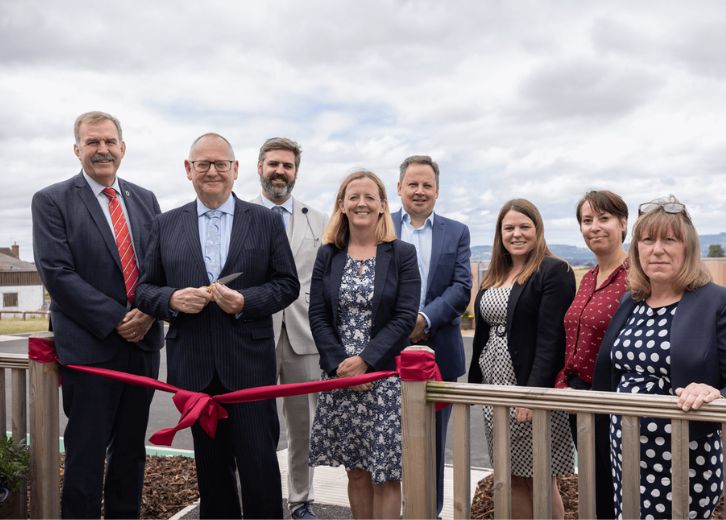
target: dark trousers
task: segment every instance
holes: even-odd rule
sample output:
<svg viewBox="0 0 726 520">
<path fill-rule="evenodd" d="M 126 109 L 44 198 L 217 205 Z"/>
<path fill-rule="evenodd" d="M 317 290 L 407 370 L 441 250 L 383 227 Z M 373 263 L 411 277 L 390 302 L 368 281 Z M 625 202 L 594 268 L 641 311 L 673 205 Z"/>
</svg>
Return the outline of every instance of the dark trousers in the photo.
<svg viewBox="0 0 726 520">
<path fill-rule="evenodd" d="M 103 492 L 105 518 L 140 518 L 145 459 L 145 435 L 153 391 L 70 369 L 60 367 L 64 411 L 69 419 L 64 433 L 65 461 L 61 506 L 62 518 L 101 518 L 101 496 Z M 146 352 L 131 347 L 117 355 L 115 359 L 93 366 L 153 377 L 158 377 L 159 354 Z M 104 465 L 106 475 L 104 484 Z"/>
<path fill-rule="evenodd" d="M 241 518 L 243 510 L 245 518 L 283 518 L 280 470 L 277 461 L 276 448 L 279 438 L 279 423 L 274 399 L 256 402 L 231 405 L 224 405 L 230 417 L 219 421 L 215 439 L 211 439 L 197 423 L 192 427 L 200 500 L 200 518 Z M 232 390 L 224 388 L 215 373 L 212 383 L 202 392 L 212 395 L 226 393 Z M 237 473 L 241 486 L 242 508 L 240 504 L 237 483 Z"/>
</svg>

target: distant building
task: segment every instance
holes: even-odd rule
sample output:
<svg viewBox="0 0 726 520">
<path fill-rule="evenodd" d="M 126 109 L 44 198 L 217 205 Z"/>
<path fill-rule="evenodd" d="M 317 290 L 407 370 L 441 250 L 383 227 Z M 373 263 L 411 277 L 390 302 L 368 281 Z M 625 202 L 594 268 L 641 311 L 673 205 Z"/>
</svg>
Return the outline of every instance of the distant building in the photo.
<svg viewBox="0 0 726 520">
<path fill-rule="evenodd" d="M 44 290 L 36 268 L 33 263 L 24 261 L 19 258 L 19 247 L 16 243 L 8 248 L 0 248 L 0 313 L 7 311 L 32 311 L 45 310 L 44 299 Z"/>
</svg>

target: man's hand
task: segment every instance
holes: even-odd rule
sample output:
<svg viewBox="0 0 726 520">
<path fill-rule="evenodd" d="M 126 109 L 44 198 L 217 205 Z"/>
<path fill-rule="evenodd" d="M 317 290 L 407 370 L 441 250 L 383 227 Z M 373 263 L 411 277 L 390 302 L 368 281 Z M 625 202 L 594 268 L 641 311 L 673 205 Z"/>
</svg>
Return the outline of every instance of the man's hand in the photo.
<svg viewBox="0 0 726 520">
<path fill-rule="evenodd" d="M 695 410 L 699 409 L 702 405 L 722 397 L 718 389 L 706 384 L 693 382 L 684 388 L 680 387 L 675 389 L 675 393 L 678 397 L 677 404 L 683 411 Z"/>
<path fill-rule="evenodd" d="M 182 312 L 188 314 L 196 314 L 202 311 L 212 298 L 210 292 L 207 287 L 193 288 L 195 287 L 189 287 L 184 289 L 180 289 L 172 293 L 169 303 L 170 308 L 177 312 Z"/>
<path fill-rule="evenodd" d="M 335 374 L 339 377 L 350 377 L 366 373 L 368 369 L 368 364 L 359 356 L 352 356 L 342 361 L 338 366 Z M 352 390 L 357 391 L 367 391 L 371 389 L 374 383 L 366 383 L 364 384 L 358 385 L 351 387 Z"/>
<path fill-rule="evenodd" d="M 410 335 L 410 338 L 413 343 L 417 343 L 429 338 L 425 331 L 427 324 L 426 320 L 423 315 L 419 313 L 417 316 L 416 324 L 413 330 Z"/>
<path fill-rule="evenodd" d="M 116 328 L 119 335 L 129 342 L 137 342 L 142 340 L 155 321 L 153 317 L 142 312 L 138 309 L 129 310 Z"/>
<path fill-rule="evenodd" d="M 229 314 L 239 314 L 244 308 L 244 296 L 239 292 L 229 288 L 223 284 L 213 283 L 208 290 L 212 300 L 225 312 Z"/>
</svg>

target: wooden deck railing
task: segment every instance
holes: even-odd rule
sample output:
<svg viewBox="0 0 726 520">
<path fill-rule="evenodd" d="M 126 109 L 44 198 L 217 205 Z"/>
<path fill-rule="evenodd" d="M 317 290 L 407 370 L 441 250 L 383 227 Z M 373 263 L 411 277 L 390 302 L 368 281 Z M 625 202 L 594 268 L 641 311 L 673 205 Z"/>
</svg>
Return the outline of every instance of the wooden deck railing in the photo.
<svg viewBox="0 0 726 520">
<path fill-rule="evenodd" d="M 29 424 L 30 435 L 31 463 L 29 484 L 30 488 L 30 518 L 60 518 L 59 469 L 59 419 L 58 396 L 58 372 L 56 363 L 41 363 L 28 359 L 27 354 L 0 354 L 0 425 L 7 431 L 6 392 L 6 372 L 10 370 L 11 406 L 11 430 L 13 439 L 26 444 Z M 28 512 L 24 511 L 20 515 L 25 518 Z"/>
<path fill-rule="evenodd" d="M 623 480 L 623 518 L 640 518 L 640 437 L 639 418 L 643 416 L 670 419 L 672 427 L 671 440 L 672 466 L 672 518 L 688 518 L 689 481 L 688 472 L 689 420 L 716 422 L 726 427 L 726 400 L 717 400 L 697 411 L 683 412 L 677 407 L 675 397 L 525 387 L 436 382 L 402 382 L 403 430 L 403 502 L 404 518 L 436 518 L 436 495 L 434 459 L 434 402 L 439 401 L 453 404 L 454 519 L 470 518 L 470 466 L 469 409 L 471 405 L 493 405 L 495 460 L 493 490 L 495 518 L 511 518 L 511 471 L 509 421 L 509 407 L 521 406 L 533 409 L 534 503 L 534 518 L 551 518 L 550 435 L 550 413 L 556 409 L 578 414 L 578 498 L 580 518 L 595 518 L 595 463 L 594 414 L 622 414 Z"/>
</svg>

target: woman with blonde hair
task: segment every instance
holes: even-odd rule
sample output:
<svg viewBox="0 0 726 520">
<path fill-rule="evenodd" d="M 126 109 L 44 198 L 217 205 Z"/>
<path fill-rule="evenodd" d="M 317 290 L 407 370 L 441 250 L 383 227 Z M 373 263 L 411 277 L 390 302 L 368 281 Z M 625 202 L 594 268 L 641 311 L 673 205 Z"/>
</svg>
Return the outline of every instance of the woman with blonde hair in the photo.
<svg viewBox="0 0 726 520">
<path fill-rule="evenodd" d="M 476 299 L 476 328 L 473 346 L 473 355 L 468 378 L 470 383 L 551 387 L 563 363 L 565 344 L 563 317 L 575 294 L 575 277 L 568 264 L 552 255 L 545 242 L 543 221 L 537 208 L 525 198 L 508 201 L 501 209 L 497 221 L 491 261 Z M 532 410 L 519 407 L 510 411 L 512 510 L 513 518 L 533 518 L 533 499 Z M 564 518 L 564 508 L 555 477 L 574 472 L 573 445 L 565 412 L 554 412 L 552 416 L 552 452 L 553 518 Z M 491 407 L 484 407 L 485 429 L 490 456 L 494 465 L 493 419 Z"/>
<path fill-rule="evenodd" d="M 357 171 L 346 177 L 339 188 L 333 212 L 323 237 L 312 275 L 309 311 L 311 328 L 320 357 L 323 378 L 355 376 L 371 371 L 395 369 L 395 358 L 404 347 L 416 321 L 421 283 L 414 246 L 396 239 L 383 182 L 370 171 Z M 320 394 L 311 436 L 310 465 L 344 466 L 347 471 L 349 500 L 354 518 L 399 518 L 401 503 L 401 449 L 400 382 L 396 376 L 372 383 Z"/>
<path fill-rule="evenodd" d="M 640 204 L 629 253 L 630 269 L 628 278 L 630 293 L 626 293 L 607 330 L 597 358 L 593 389 L 654 395 L 676 395 L 682 410 L 698 409 L 704 404 L 726 395 L 726 288 L 711 283 L 711 276 L 702 261 L 698 236 L 684 204 L 672 196 Z M 670 424 L 669 420 L 645 417 L 640 419 L 640 513 L 642 518 L 671 518 L 671 471 Z M 718 425 L 714 423 L 690 422 L 689 427 L 689 518 L 710 518 L 723 490 L 723 454 Z M 622 517 L 622 471 L 621 420 L 619 416 L 610 416 L 609 438 L 599 439 L 598 449 L 609 449 L 616 516 Z"/>
</svg>

